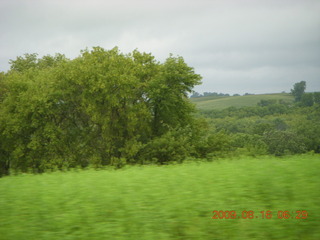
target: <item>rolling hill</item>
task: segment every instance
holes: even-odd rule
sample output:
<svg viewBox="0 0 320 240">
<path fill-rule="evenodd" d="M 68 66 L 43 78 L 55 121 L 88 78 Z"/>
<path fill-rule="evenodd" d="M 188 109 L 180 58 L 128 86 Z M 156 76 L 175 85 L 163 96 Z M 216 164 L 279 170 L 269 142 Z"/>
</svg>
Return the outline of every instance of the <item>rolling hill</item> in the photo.
<svg viewBox="0 0 320 240">
<path fill-rule="evenodd" d="M 262 100 L 280 100 L 288 102 L 293 102 L 294 99 L 293 96 L 287 93 L 279 93 L 275 94 L 263 94 L 251 95 L 239 96 L 221 97 L 211 96 L 207 97 L 191 98 L 190 99 L 195 105 L 196 103 L 196 107 L 201 110 L 205 110 L 218 109 L 218 110 L 230 107 L 237 107 L 254 106 Z"/>
</svg>

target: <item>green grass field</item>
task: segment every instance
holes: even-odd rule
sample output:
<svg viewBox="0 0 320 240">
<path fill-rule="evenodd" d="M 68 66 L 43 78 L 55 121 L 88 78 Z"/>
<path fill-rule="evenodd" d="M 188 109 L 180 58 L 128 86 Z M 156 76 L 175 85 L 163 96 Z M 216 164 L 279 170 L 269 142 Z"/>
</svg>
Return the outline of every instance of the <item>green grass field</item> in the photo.
<svg viewBox="0 0 320 240">
<path fill-rule="evenodd" d="M 208 110 L 215 109 L 219 110 L 230 107 L 256 106 L 259 101 L 264 100 L 283 100 L 287 102 L 293 102 L 293 96 L 289 94 L 282 93 L 280 94 L 268 94 L 250 95 L 242 96 L 220 97 L 210 97 L 190 98 L 191 102 L 195 103 L 197 107 L 201 110 Z"/>
<path fill-rule="evenodd" d="M 0 240 L 69 239 L 158 239 L 271 239 L 320 239 L 320 174 L 320 155 L 305 155 L 280 158 L 271 157 L 230 159 L 213 162 L 185 163 L 181 165 L 128 167 L 120 170 L 87 170 L 47 173 L 40 175 L 25 174 L 0 178 Z M 240 218 L 232 219 L 212 219 L 214 210 L 235 211 Z M 293 212 L 289 219 L 280 219 L 276 216 L 279 210 Z M 241 219 L 241 212 L 250 210 L 254 211 L 254 219 Z M 307 219 L 295 219 L 297 210 L 304 210 L 309 213 Z M 272 210 L 272 219 L 262 219 L 261 211 Z"/>
</svg>

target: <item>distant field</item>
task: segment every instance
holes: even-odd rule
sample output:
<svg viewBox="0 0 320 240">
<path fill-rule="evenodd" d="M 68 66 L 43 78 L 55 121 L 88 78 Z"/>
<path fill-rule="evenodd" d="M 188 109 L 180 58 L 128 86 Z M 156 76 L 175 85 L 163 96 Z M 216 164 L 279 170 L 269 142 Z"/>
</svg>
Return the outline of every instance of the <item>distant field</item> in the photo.
<svg viewBox="0 0 320 240">
<path fill-rule="evenodd" d="M 319 174 L 320 156 L 311 154 L 281 158 L 269 157 L 222 160 L 210 163 L 188 163 L 180 165 L 131 167 L 121 170 L 81 171 L 48 173 L 41 175 L 22 175 L 0 178 L 0 239 L 6 240 L 63 239 L 149 239 L 219 239 L 300 239 L 309 240 L 320 239 L 320 223 L 319 219 L 320 207 L 320 178 Z M 215 210 L 236 211 L 236 219 L 212 219 Z M 278 211 L 289 211 L 291 215 L 288 219 L 278 219 Z M 269 220 L 265 217 L 267 209 L 273 213 Z M 308 215 L 305 220 L 299 211 L 306 210 Z M 254 211 L 254 215 L 246 215 L 250 210 Z"/>
<path fill-rule="evenodd" d="M 280 94 L 264 94 L 254 95 L 223 97 L 209 97 L 191 98 L 191 102 L 195 103 L 198 109 L 205 110 L 218 109 L 218 110 L 230 107 L 232 107 L 256 106 L 259 101 L 260 103 L 260 100 L 283 100 L 288 102 L 292 102 L 293 100 L 293 96 L 289 94 L 282 93 Z"/>
</svg>

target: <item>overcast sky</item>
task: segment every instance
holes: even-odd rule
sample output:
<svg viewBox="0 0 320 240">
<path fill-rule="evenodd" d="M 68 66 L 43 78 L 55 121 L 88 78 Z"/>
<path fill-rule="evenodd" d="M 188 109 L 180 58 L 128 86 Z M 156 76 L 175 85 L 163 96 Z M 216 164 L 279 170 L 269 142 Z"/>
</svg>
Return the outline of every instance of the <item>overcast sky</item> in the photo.
<svg viewBox="0 0 320 240">
<path fill-rule="evenodd" d="M 172 0 L 31 0 L 0 0 L 0 71 L 7 71 L 9 67 L 8 61 L 26 53 L 37 53 L 41 56 L 49 54 L 62 53 L 71 59 L 79 56 L 81 50 L 98 46 L 108 49 L 118 46 L 124 54 L 136 50 L 153 53 L 158 61 L 163 61 L 172 53 L 183 57 L 189 66 L 194 67 L 196 72 L 203 76 L 203 84 L 194 89 L 199 92 L 247 93 L 264 93 L 289 92 L 294 83 L 304 80 L 307 84 L 307 91 L 320 91 L 320 0 Z"/>
</svg>

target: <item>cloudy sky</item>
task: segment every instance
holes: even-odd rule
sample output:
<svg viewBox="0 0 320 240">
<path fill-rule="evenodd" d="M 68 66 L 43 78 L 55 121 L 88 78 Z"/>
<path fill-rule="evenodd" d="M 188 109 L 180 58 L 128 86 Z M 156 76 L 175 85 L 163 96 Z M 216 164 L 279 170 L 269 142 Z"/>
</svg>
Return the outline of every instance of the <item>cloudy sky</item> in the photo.
<svg viewBox="0 0 320 240">
<path fill-rule="evenodd" d="M 122 52 L 127 53 L 135 49 L 153 54 L 161 62 L 172 53 L 180 56 L 203 77 L 203 84 L 194 89 L 199 92 L 207 91 L 229 93 L 262 93 L 289 92 L 294 83 L 304 80 L 307 84 L 307 91 L 320 91 L 320 0 L 314 0 L 160 0 L 18 0 L 0 0 L 0 71 L 7 71 L 9 67 L 8 61 L 26 53 L 37 53 L 41 56 L 49 54 L 62 53 L 69 58 L 77 57 L 82 49 L 98 46 L 108 49 L 118 46 Z"/>
</svg>

